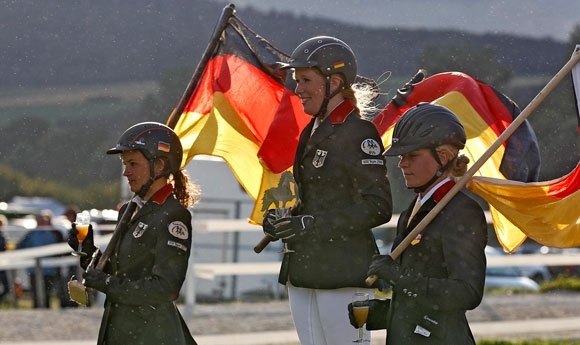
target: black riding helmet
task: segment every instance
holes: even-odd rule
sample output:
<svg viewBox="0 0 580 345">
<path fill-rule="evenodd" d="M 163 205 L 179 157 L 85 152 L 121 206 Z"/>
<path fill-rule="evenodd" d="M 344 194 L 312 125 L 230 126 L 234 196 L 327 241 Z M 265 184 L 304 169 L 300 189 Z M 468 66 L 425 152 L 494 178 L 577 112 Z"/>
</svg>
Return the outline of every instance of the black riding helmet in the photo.
<svg viewBox="0 0 580 345">
<path fill-rule="evenodd" d="M 460 149 L 465 148 L 466 136 L 464 128 L 458 118 L 447 108 L 439 105 L 428 103 L 420 103 L 405 112 L 397 122 L 394 128 L 391 146 L 383 154 L 387 156 L 396 156 L 408 153 L 423 148 L 435 148 L 441 145 L 450 144 Z"/>
<path fill-rule="evenodd" d="M 118 154 L 127 151 L 139 150 L 149 162 L 150 168 L 150 178 L 149 182 L 145 184 L 137 194 L 142 197 L 146 194 L 152 184 L 156 179 L 167 176 L 178 171 L 181 167 L 183 152 L 182 146 L 179 138 L 171 128 L 160 123 L 154 122 L 144 122 L 135 125 L 127 129 L 121 136 L 116 146 L 106 151 L 107 154 Z M 166 159 L 168 166 L 160 175 L 154 177 L 154 161 L 159 158 Z"/>
<path fill-rule="evenodd" d="M 289 63 L 281 63 L 282 69 L 295 68 L 317 68 L 326 77 L 326 88 L 325 99 L 320 109 L 314 117 L 326 114 L 326 107 L 330 98 L 334 97 L 342 88 L 337 89 L 334 93 L 330 94 L 330 77 L 332 74 L 339 73 L 343 75 L 345 79 L 345 83 L 344 88 L 349 88 L 355 81 L 357 74 L 357 63 L 356 58 L 351 48 L 344 42 L 339 39 L 328 36 L 318 36 L 309 39 L 301 43 L 293 52 Z"/>
<path fill-rule="evenodd" d="M 442 165 L 436 150 L 437 147 L 445 144 L 449 144 L 459 149 L 464 149 L 466 141 L 466 134 L 464 128 L 459 120 L 450 110 L 443 106 L 430 103 L 420 103 L 405 112 L 397 122 L 394 128 L 391 146 L 384 153 L 385 156 L 397 156 L 407 154 L 413 151 L 426 148 L 431 150 L 432 155 L 441 167 L 430 181 L 424 185 L 419 187 L 413 187 L 416 192 L 422 192 L 441 176 L 454 159 L 450 160 L 445 166 Z"/>
</svg>

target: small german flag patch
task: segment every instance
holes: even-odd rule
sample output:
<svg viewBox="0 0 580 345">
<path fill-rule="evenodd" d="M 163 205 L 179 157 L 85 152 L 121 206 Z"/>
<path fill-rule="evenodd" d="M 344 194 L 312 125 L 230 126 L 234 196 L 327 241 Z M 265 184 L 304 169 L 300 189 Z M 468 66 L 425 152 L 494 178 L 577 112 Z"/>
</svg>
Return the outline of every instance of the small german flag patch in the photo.
<svg viewBox="0 0 580 345">
<path fill-rule="evenodd" d="M 160 141 L 159 143 L 158 141 L 158 151 L 166 152 L 170 152 L 170 145 L 171 144 Z"/>
<path fill-rule="evenodd" d="M 338 69 L 344 67 L 345 65 L 346 64 L 342 61 L 341 61 L 334 63 L 333 67 L 335 68 L 333 69 Z"/>
</svg>

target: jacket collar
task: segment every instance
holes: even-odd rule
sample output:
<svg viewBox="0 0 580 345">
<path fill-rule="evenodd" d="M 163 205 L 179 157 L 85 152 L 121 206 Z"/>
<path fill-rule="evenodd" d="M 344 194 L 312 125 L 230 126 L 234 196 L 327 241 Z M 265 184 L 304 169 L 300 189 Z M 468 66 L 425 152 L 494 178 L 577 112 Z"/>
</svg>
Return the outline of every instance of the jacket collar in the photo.
<svg viewBox="0 0 580 345">
<path fill-rule="evenodd" d="M 152 196 L 150 200 L 158 204 L 163 204 L 169 196 L 173 191 L 174 190 L 173 185 L 169 184 L 166 184 L 165 186 L 160 189 Z M 133 199 L 133 200 L 137 205 L 140 209 L 141 208 L 146 204 L 146 200 L 142 199 L 140 196 L 136 195 Z"/>
<path fill-rule="evenodd" d="M 432 189 L 425 194 L 421 199 L 418 194 L 416 199 L 420 198 L 422 205 L 428 200 L 432 199 L 436 203 L 440 202 L 441 200 L 449 191 L 455 184 L 455 181 L 448 177 L 437 183 Z"/>
<path fill-rule="evenodd" d="M 439 203 L 442 199 L 453 187 L 456 183 L 454 180 L 450 179 L 450 180 L 446 182 L 434 191 L 433 196 L 433 200 L 437 203 Z"/>
<path fill-rule="evenodd" d="M 154 194 L 150 200 L 158 204 L 163 204 L 167 199 L 173 192 L 174 189 L 172 184 L 167 184 L 159 190 Z"/>
<path fill-rule="evenodd" d="M 346 99 L 338 105 L 331 113 L 329 116 L 329 119 L 332 124 L 338 124 L 343 123 L 348 116 L 350 114 L 355 110 L 355 106 L 353 104 L 349 99 Z"/>
<path fill-rule="evenodd" d="M 138 208 L 137 212 L 131 220 L 131 223 L 135 222 L 138 219 L 142 217 L 142 216 L 151 212 L 155 209 L 154 204 L 161 205 L 171 196 L 174 189 L 172 184 L 167 184 L 159 190 L 153 195 L 149 201 L 143 204 Z M 139 205 L 138 201 L 135 202 Z"/>
</svg>

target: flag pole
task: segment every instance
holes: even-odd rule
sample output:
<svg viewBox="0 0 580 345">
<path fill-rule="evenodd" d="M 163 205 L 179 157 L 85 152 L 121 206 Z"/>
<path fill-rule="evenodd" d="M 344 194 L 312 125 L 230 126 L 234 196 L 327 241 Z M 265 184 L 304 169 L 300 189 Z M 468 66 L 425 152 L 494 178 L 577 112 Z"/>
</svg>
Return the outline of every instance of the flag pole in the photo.
<svg viewBox="0 0 580 345">
<path fill-rule="evenodd" d="M 570 73 L 573 67 L 580 62 L 580 50 L 576 49 L 569 60 L 534 98 L 497 139 L 492 144 L 464 175 L 457 182 L 441 200 L 417 225 L 390 254 L 393 260 L 397 259 L 409 245 L 415 237 L 417 237 L 458 192 L 469 183 L 470 179 L 493 154 L 505 140 L 511 136 L 516 130 L 539 105 L 554 89 L 568 73 Z M 367 286 L 372 286 L 379 276 L 371 275 L 366 280 Z"/>
<path fill-rule="evenodd" d="M 167 125 L 174 129 L 192 94 L 196 90 L 208 62 L 212 57 L 219 42 L 220 37 L 227 26 L 230 18 L 235 14 L 235 5 L 231 3 L 224 7 L 216 25 L 213 33 L 207 46 L 185 91 L 177 105 L 169 117 Z"/>
</svg>

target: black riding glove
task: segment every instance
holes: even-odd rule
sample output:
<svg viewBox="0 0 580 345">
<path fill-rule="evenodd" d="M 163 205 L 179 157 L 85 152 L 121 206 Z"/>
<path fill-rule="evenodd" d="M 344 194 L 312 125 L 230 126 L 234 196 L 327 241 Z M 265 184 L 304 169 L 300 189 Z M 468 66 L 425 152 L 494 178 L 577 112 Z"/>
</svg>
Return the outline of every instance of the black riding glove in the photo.
<svg viewBox="0 0 580 345">
<path fill-rule="evenodd" d="M 264 233 L 272 238 L 275 241 L 279 239 L 275 237 L 275 230 L 274 223 L 276 220 L 276 211 L 275 209 L 272 209 L 268 210 L 263 219 L 262 225 Z"/>
<path fill-rule="evenodd" d="M 82 251 L 88 254 L 89 258 L 93 252 L 97 249 L 94 243 L 94 232 L 92 227 L 93 226 L 89 224 L 87 236 L 82 243 Z M 67 241 L 70 247 L 74 250 L 78 250 L 79 242 L 77 238 L 78 232 L 76 228 L 75 223 L 72 223 L 72 227 L 69 231 Z"/>
<path fill-rule="evenodd" d="M 368 269 L 367 276 L 376 275 L 381 279 L 389 283 L 394 287 L 398 282 L 403 275 L 402 269 L 398 263 L 394 261 L 390 255 L 375 255 Z"/>
<path fill-rule="evenodd" d="M 367 301 L 355 302 L 359 305 L 366 305 L 369 307 L 369 311 L 367 319 L 365 328 L 368 330 L 373 330 L 386 329 L 387 313 L 389 308 L 390 300 L 371 299 Z M 350 323 L 353 327 L 359 329 L 354 318 L 353 307 L 353 303 L 349 303 L 347 309 Z"/>
<path fill-rule="evenodd" d="M 287 240 L 292 238 L 298 234 L 306 230 L 310 226 L 314 224 L 315 220 L 313 216 L 309 215 L 302 215 L 296 216 L 282 218 L 274 222 L 274 230 L 273 237 L 279 239 Z"/>
<path fill-rule="evenodd" d="M 359 328 L 355 320 L 353 309 L 353 303 L 349 303 L 347 307 L 350 324 L 355 328 Z M 366 300 L 368 301 L 357 301 L 356 304 L 359 307 L 368 307 L 370 313 L 370 306 L 371 300 Z"/>
<path fill-rule="evenodd" d="M 86 286 L 105 293 L 113 277 L 103 272 L 103 271 L 92 268 L 88 268 L 83 274 L 84 281 L 84 285 Z"/>
</svg>

